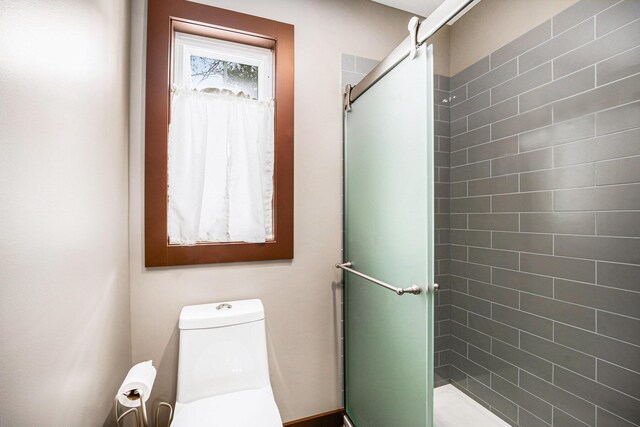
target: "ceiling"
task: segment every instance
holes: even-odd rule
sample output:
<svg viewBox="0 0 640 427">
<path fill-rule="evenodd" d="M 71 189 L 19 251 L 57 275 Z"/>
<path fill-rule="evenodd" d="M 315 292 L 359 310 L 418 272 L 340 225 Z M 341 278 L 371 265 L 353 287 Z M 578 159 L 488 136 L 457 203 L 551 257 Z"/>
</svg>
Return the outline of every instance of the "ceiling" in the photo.
<svg viewBox="0 0 640 427">
<path fill-rule="evenodd" d="M 372 0 L 378 3 L 384 4 L 388 6 L 413 13 L 422 17 L 426 17 L 432 13 L 438 6 L 444 2 L 444 0 Z"/>
<path fill-rule="evenodd" d="M 372 0 L 372 1 L 412 13 L 422 17 L 427 17 L 446 0 Z M 451 25 L 482 0 L 474 0 L 468 5 L 464 9 L 447 23 Z"/>
</svg>

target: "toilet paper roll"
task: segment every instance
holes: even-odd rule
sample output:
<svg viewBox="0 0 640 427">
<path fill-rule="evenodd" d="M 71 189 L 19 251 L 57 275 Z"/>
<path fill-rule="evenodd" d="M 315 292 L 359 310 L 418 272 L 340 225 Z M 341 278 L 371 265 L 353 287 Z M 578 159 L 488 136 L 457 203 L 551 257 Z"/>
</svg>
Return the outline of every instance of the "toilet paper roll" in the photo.
<svg viewBox="0 0 640 427">
<path fill-rule="evenodd" d="M 141 403 L 141 399 L 135 395 L 134 390 L 140 390 L 143 400 L 147 401 L 151 393 L 156 375 L 156 370 L 153 366 L 151 361 L 142 362 L 135 365 L 130 369 L 118 391 L 117 399 L 123 406 L 130 407 L 139 407 Z"/>
</svg>

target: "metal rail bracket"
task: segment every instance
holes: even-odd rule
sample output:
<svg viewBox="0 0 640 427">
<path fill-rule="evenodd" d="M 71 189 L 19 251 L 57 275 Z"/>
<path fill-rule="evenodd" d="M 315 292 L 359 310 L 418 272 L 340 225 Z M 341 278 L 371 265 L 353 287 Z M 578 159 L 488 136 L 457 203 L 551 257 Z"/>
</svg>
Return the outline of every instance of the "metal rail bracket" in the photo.
<svg viewBox="0 0 640 427">
<path fill-rule="evenodd" d="M 420 22 L 418 18 L 414 16 L 410 20 L 408 24 L 408 29 L 410 37 L 411 43 L 411 50 L 409 54 L 409 59 L 412 60 L 416 57 L 417 53 L 417 49 L 419 44 L 418 41 L 418 30 Z"/>
<path fill-rule="evenodd" d="M 353 87 L 352 85 L 348 84 L 345 87 L 344 94 L 343 107 L 345 112 L 350 112 L 351 110 L 351 91 Z"/>
</svg>

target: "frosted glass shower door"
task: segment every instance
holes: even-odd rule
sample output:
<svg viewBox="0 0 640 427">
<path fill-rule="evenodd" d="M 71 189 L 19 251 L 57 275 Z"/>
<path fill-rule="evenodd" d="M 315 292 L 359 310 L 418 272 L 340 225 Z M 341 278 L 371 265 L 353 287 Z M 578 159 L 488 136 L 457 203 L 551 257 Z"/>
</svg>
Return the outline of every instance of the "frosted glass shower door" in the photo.
<svg viewBox="0 0 640 427">
<path fill-rule="evenodd" d="M 433 193 L 433 73 L 431 63 L 431 49 L 423 45 L 414 59 L 405 59 L 354 102 L 345 119 L 345 260 L 352 263 L 352 269 L 397 287 L 407 288 L 415 284 L 421 288 L 421 293 L 400 295 L 349 272 L 345 272 L 345 404 L 347 415 L 356 427 L 432 427 L 433 359 Z"/>
</svg>

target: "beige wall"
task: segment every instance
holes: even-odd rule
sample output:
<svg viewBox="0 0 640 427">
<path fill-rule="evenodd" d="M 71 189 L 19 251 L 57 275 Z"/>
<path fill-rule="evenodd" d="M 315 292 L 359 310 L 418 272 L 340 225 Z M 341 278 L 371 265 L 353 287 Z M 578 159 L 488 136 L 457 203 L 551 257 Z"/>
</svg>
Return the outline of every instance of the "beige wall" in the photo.
<svg viewBox="0 0 640 427">
<path fill-rule="evenodd" d="M 284 420 L 291 420 L 338 408 L 342 405 L 339 351 L 339 294 L 336 288 L 340 276 L 333 266 L 340 259 L 341 243 L 341 109 L 340 62 L 342 52 L 380 60 L 404 37 L 410 15 L 366 0 L 272 0 L 210 0 L 213 5 L 295 24 L 295 259 L 291 261 L 259 262 L 157 269 L 144 269 L 143 264 L 143 109 L 144 5 L 143 0 L 136 0 L 133 5 L 132 26 L 132 65 L 130 203 L 131 265 L 130 269 L 133 355 L 134 362 L 152 358 L 159 369 L 154 396 L 172 401 L 175 397 L 178 338 L 177 319 L 183 305 L 259 297 L 265 303 L 271 378 L 277 402 Z"/>
<path fill-rule="evenodd" d="M 0 426 L 100 426 L 109 418 L 113 396 L 131 363 L 128 273 L 127 190 L 129 7 L 127 0 L 43 0 L 37 1 L 1 0 L 0 9 L 0 195 Z"/>
<path fill-rule="evenodd" d="M 575 3 L 578 0 L 483 0 L 474 7 L 451 26 L 450 33 L 450 74 L 454 75 L 523 34 Z"/>
<path fill-rule="evenodd" d="M 450 76 L 450 54 L 449 50 L 450 46 L 450 32 L 451 26 L 446 25 L 438 30 L 434 35 L 427 39 L 427 43 L 433 44 L 434 56 L 434 73 L 437 75 Z"/>
</svg>

